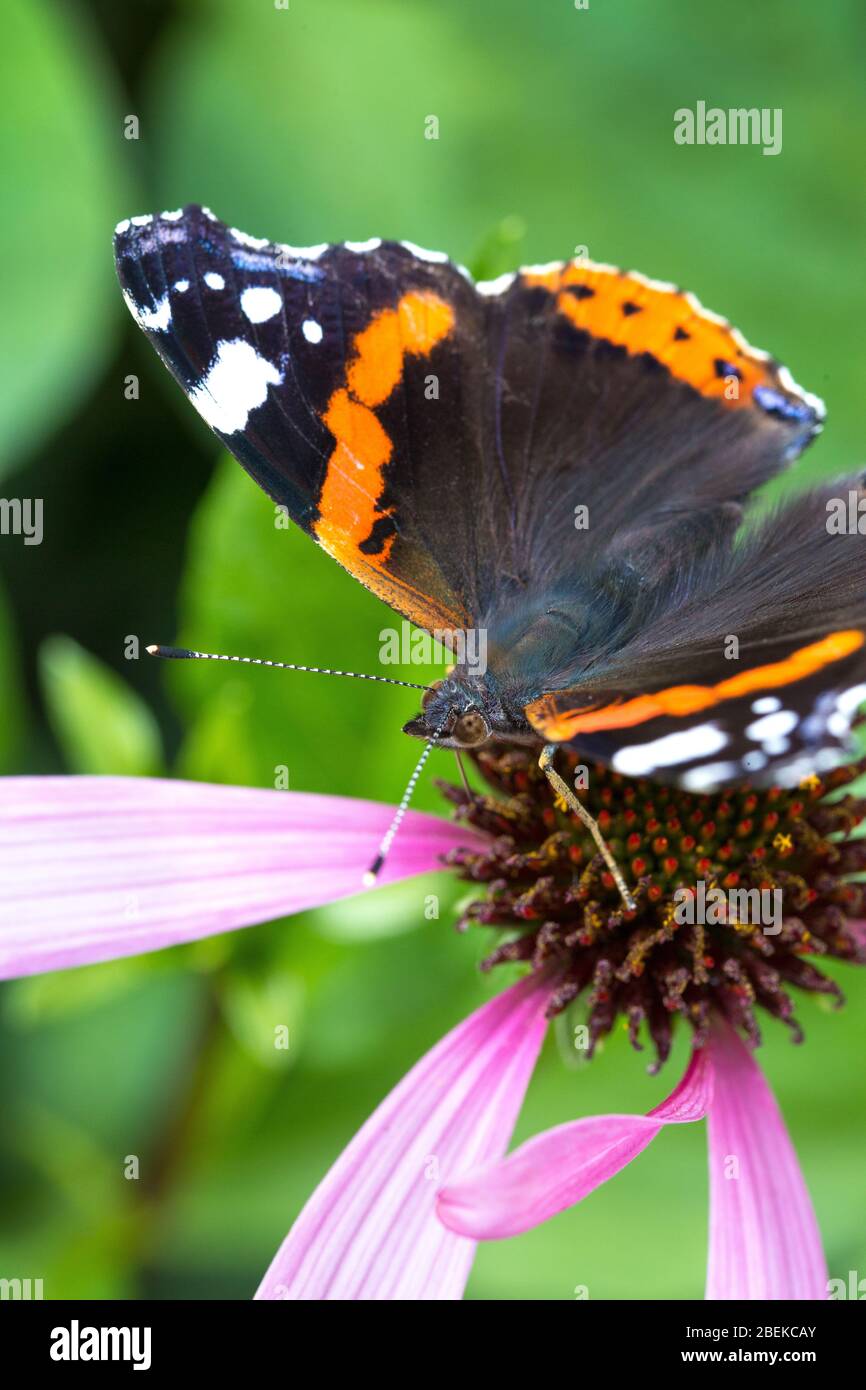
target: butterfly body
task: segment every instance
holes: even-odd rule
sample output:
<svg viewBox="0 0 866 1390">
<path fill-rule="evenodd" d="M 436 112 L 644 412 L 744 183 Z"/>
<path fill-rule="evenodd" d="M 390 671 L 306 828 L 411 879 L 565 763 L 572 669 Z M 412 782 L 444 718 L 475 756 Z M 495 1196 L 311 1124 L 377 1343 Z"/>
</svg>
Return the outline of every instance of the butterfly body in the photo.
<svg viewBox="0 0 866 1390">
<path fill-rule="evenodd" d="M 452 739 L 447 736 L 456 721 L 472 709 L 482 715 L 490 737 L 499 741 L 544 742 L 525 717 L 525 708 L 544 693 L 544 682 L 538 675 L 562 669 L 579 670 L 582 662 L 588 670 L 600 659 L 599 643 L 622 641 L 627 622 L 638 616 L 634 607 L 620 614 L 618 620 L 596 592 L 578 582 L 571 592 L 520 599 L 513 585 L 500 613 L 493 610 L 485 620 L 474 649 L 484 653 L 483 671 L 477 662 L 457 663 L 446 680 L 432 687 L 436 697 L 425 701 L 422 716 L 404 729 L 418 737 L 429 738 L 444 724 L 443 746 L 476 746 L 478 738 Z"/>
<path fill-rule="evenodd" d="M 677 288 L 583 259 L 530 268 L 479 286 L 442 253 L 381 240 L 297 248 L 250 237 L 192 206 L 121 224 L 115 237 L 119 278 L 132 313 L 204 419 L 275 502 L 334 559 L 400 614 L 432 633 L 483 635 L 484 663 L 461 661 L 430 693 L 405 732 L 457 747 L 510 738 L 544 747 L 566 743 L 628 775 L 652 775 L 700 791 L 746 781 L 789 784 L 851 756 L 850 730 L 866 692 L 866 537 L 827 528 L 827 508 L 840 488 L 861 495 L 859 478 L 813 491 L 742 529 L 755 490 L 795 459 L 820 428 L 824 409 L 775 362 Z"/>
</svg>

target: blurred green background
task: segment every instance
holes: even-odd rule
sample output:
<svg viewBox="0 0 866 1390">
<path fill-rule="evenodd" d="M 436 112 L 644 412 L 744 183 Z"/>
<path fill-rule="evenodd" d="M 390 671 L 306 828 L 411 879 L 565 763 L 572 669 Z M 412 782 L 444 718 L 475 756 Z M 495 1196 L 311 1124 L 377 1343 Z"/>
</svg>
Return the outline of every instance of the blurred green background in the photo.
<svg viewBox="0 0 866 1390">
<path fill-rule="evenodd" d="M 0 537 L 0 765 L 4 772 L 159 772 L 272 787 L 275 765 L 287 764 L 292 788 L 396 800 L 415 753 L 398 729 L 415 708 L 411 692 L 215 666 L 175 669 L 123 659 L 127 635 L 316 664 L 373 669 L 388 612 L 298 533 L 274 530 L 272 506 L 217 446 L 126 314 L 114 277 L 110 234 L 118 218 L 199 200 L 251 233 L 298 244 L 382 235 L 442 248 L 486 274 L 588 248 L 590 255 L 686 285 L 788 363 L 796 378 L 828 400 L 829 426 L 791 481 L 863 466 L 865 12 L 859 0 L 736 0 L 721 7 L 672 0 L 594 0 L 581 12 L 568 0 L 291 0 L 287 11 L 266 0 L 5 0 L 1 148 L 8 196 L 3 217 L 0 430 L 4 496 L 44 498 L 44 543 Z M 475 971 L 486 943 L 451 931 L 461 887 L 437 876 L 314 913 L 146 958 L 6 984 L 0 992 L 0 1276 L 44 1278 L 46 1296 L 248 1297 L 303 1201 L 367 1113 L 425 1048 L 503 983 Z M 586 1204 L 528 1235 L 479 1251 L 470 1297 L 570 1299 L 585 1284 L 592 1298 L 701 1297 L 707 1241 L 704 1127 L 677 1126 Z M 842 1015 L 803 1001 L 804 1048 L 768 1023 L 762 1057 L 797 1142 L 835 1275 L 866 1271 L 866 981 L 838 971 L 850 999 Z M 647 1109 L 671 1089 L 683 1065 L 684 1039 L 662 1077 L 651 1080 L 618 1033 L 590 1066 L 573 1067 L 553 1030 L 520 1122 L 519 1136 L 584 1112 Z M 710 105 L 782 108 L 783 152 L 674 145 L 673 111 L 703 99 Z M 290 1051 L 274 1053 L 273 1020 L 290 1024 Z M 424 893 L 441 893 L 441 918 L 424 920 Z M 142 1160 L 138 1183 L 122 1176 L 128 1154 Z M 140 376 L 140 399 L 124 399 L 127 374 Z M 139 140 L 123 138 L 127 115 L 139 117 Z M 440 118 L 439 140 L 423 139 L 429 114 Z M 417 804 L 442 808 L 429 780 Z"/>
</svg>

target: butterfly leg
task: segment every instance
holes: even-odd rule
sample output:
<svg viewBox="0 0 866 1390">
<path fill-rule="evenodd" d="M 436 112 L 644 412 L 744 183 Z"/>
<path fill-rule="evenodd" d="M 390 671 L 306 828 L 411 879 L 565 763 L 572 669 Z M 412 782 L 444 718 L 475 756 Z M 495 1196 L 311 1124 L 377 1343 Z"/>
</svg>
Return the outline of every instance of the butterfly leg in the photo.
<svg viewBox="0 0 866 1390">
<path fill-rule="evenodd" d="M 553 763 L 558 745 L 551 743 L 544 746 L 539 759 L 539 766 L 558 795 L 579 818 L 592 836 L 614 880 L 627 911 L 635 910 L 635 903 L 628 889 L 622 874 L 602 835 L 597 823 L 562 777 L 554 770 Z"/>
</svg>

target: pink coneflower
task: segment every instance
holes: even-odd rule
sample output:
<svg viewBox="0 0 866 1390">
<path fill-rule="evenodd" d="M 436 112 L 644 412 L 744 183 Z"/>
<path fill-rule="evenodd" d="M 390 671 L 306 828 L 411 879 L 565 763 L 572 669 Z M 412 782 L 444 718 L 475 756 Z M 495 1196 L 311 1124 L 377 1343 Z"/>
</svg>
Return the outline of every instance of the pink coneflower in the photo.
<svg viewBox="0 0 866 1390">
<path fill-rule="evenodd" d="M 787 985 L 838 994 L 813 964 L 822 954 L 863 961 L 862 886 L 848 880 L 866 861 L 862 842 L 849 837 L 866 806 L 850 797 L 824 801 L 857 771 L 832 773 L 795 792 L 743 790 L 713 797 L 682 794 L 595 769 L 587 799 L 619 861 L 630 865 L 636 908 L 628 914 L 581 824 L 556 804 L 530 750 L 508 749 L 477 756 L 496 797 L 448 791 L 468 829 L 415 813 L 408 816 L 383 873 L 385 881 L 435 868 L 442 855 L 465 877 L 487 886 L 463 920 L 507 933 L 488 961 L 525 961 L 531 973 L 457 1026 L 409 1073 L 366 1123 L 309 1200 L 266 1274 L 257 1297 L 281 1299 L 454 1299 L 462 1295 L 477 1241 L 523 1232 L 581 1199 L 637 1156 L 666 1124 L 708 1120 L 711 1208 L 707 1297 L 824 1299 L 826 1268 L 812 1208 L 784 1123 L 753 1057 L 759 1008 L 795 1027 Z M 23 778 L 0 783 L 0 827 L 11 852 L 5 875 L 0 975 L 11 976 L 143 951 L 300 910 L 353 893 L 391 814 L 389 808 L 330 797 L 125 779 Z M 693 1030 L 693 1052 L 685 1075 L 669 1097 L 647 1115 L 596 1115 L 559 1126 L 504 1157 L 549 1018 L 574 1000 L 585 1005 L 588 1051 L 622 1017 L 637 1048 L 644 1029 L 660 1062 L 668 1055 L 673 1017 Z M 675 889 L 701 881 L 782 890 L 785 908 L 781 929 L 769 935 L 741 920 L 682 926 L 673 910 Z"/>
<path fill-rule="evenodd" d="M 744 790 L 715 797 L 688 795 L 593 768 L 587 801 L 618 858 L 630 863 L 637 911 L 628 914 L 583 828 L 558 806 L 529 749 L 479 753 L 476 763 L 499 795 L 490 799 L 447 788 L 463 817 L 488 836 L 484 845 L 461 848 L 449 856 L 467 878 L 488 886 L 463 920 L 509 931 L 487 962 L 528 961 L 533 974 L 462 1023 L 413 1069 L 362 1128 L 309 1201 L 275 1258 L 258 1292 L 260 1298 L 459 1298 L 478 1239 L 497 1239 L 525 1231 L 575 1203 L 632 1161 L 667 1124 L 708 1120 L 711 1206 L 707 1298 L 825 1299 L 827 1269 L 810 1200 L 781 1115 L 741 1033 L 757 1044 L 759 1006 L 796 1028 L 786 985 L 839 994 L 805 956 L 864 960 L 862 888 L 845 877 L 866 862 L 865 842 L 848 839 L 866 807 L 850 797 L 827 804 L 823 796 L 852 779 L 858 769 L 841 770 L 793 792 Z M 644 1024 L 660 1059 L 667 1057 L 675 1014 L 694 1029 L 693 1053 L 685 1075 L 669 1097 L 647 1115 L 601 1115 L 558 1126 L 501 1159 L 550 1016 L 578 997 L 586 1000 L 588 1050 L 624 1016 L 636 1048 Z M 786 911 L 780 932 L 769 936 L 743 922 L 680 927 L 673 912 L 675 888 L 701 880 L 782 889 Z"/>
</svg>

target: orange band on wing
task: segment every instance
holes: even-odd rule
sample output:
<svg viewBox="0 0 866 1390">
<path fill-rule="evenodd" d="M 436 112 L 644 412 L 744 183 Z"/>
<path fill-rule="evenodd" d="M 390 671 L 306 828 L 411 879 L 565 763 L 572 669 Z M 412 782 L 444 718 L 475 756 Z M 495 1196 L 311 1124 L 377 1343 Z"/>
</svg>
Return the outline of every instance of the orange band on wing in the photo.
<svg viewBox="0 0 866 1390">
<path fill-rule="evenodd" d="M 328 553 L 388 603 L 400 609 L 421 626 L 459 625 L 460 616 L 443 610 L 442 605 L 387 571 L 395 534 L 386 535 L 377 547 L 373 529 L 391 514 L 379 505 L 385 488 L 385 468 L 393 453 L 393 442 L 373 409 L 386 401 L 402 378 L 406 355 L 426 356 L 454 328 L 455 313 L 449 304 L 431 291 L 419 290 L 405 293 L 395 308 L 382 309 L 355 338 L 345 384 L 332 394 L 322 420 L 336 440 L 318 501 L 319 517 L 313 528 L 316 539 Z"/>
<path fill-rule="evenodd" d="M 454 324 L 454 312 L 451 306 L 432 292 L 418 291 L 405 294 L 394 309 L 382 310 L 354 340 L 354 356 L 347 373 L 347 385 L 353 396 L 367 406 L 378 406 L 386 400 L 401 379 L 405 356 L 409 354 L 425 356 L 450 332 Z"/>
<path fill-rule="evenodd" d="M 826 666 L 851 654 L 863 645 L 866 635 L 858 630 L 843 630 L 829 635 L 820 641 L 796 650 L 782 661 L 743 671 L 712 686 L 681 685 L 595 709 L 561 711 L 556 708 L 557 693 L 545 695 L 526 707 L 525 714 L 531 724 L 548 739 L 557 742 L 567 741 L 578 734 L 630 727 L 661 716 L 683 717 L 699 712 L 730 699 L 759 693 L 785 685 L 817 672 Z"/>
<path fill-rule="evenodd" d="M 780 383 L 776 366 L 766 354 L 750 347 L 734 328 L 702 307 L 693 296 L 635 274 L 580 261 L 540 272 L 524 271 L 522 277 L 526 285 L 543 287 L 556 297 L 557 308 L 576 327 L 625 348 L 631 354 L 650 353 L 676 377 L 685 381 L 705 396 L 716 397 L 732 408 L 751 404 L 755 386 L 766 385 L 793 399 L 801 399 Z"/>
</svg>

